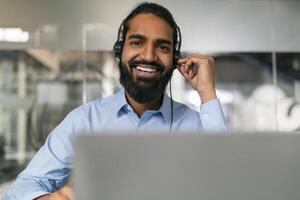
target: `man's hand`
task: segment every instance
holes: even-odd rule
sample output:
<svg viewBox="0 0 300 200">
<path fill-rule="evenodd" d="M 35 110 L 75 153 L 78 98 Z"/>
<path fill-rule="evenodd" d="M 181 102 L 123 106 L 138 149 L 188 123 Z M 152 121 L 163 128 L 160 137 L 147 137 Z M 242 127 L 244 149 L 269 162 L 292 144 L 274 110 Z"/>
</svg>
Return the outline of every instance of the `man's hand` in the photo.
<svg viewBox="0 0 300 200">
<path fill-rule="evenodd" d="M 178 64 L 179 62 L 179 70 L 181 73 L 188 81 L 191 84 L 192 88 L 196 90 L 199 94 L 202 102 L 204 103 L 210 100 L 217 98 L 216 95 L 215 87 L 214 72 L 214 60 L 212 57 L 200 55 L 192 54 L 187 57 L 188 58 L 179 59 Z M 195 68 L 196 66 L 197 71 L 198 71 L 196 75 L 191 68 Z"/>
<path fill-rule="evenodd" d="M 40 196 L 42 197 L 37 198 L 37 200 L 74 200 L 73 193 L 73 191 L 71 187 L 69 186 L 65 186 L 56 192 L 50 195 Z"/>
</svg>

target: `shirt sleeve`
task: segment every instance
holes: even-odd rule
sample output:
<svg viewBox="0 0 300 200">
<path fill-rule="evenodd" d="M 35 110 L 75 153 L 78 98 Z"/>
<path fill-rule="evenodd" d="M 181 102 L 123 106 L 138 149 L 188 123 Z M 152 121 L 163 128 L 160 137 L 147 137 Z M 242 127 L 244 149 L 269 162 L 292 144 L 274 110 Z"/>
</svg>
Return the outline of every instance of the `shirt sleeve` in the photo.
<svg viewBox="0 0 300 200">
<path fill-rule="evenodd" d="M 15 182 L 10 187 L 4 196 L 4 200 L 31 200 L 45 194 L 51 193 L 61 188 L 66 183 L 73 160 L 73 148 L 72 143 L 74 139 L 74 131 L 76 128 L 74 125 L 77 117 L 72 111 L 49 135 L 44 145 L 39 150 L 22 173 L 17 178 Z"/>
<path fill-rule="evenodd" d="M 213 99 L 201 105 L 200 113 L 200 119 L 202 124 L 202 128 L 203 128 L 205 132 L 219 133 L 228 134 L 228 132 L 225 124 L 225 120 L 223 112 L 219 99 Z"/>
</svg>

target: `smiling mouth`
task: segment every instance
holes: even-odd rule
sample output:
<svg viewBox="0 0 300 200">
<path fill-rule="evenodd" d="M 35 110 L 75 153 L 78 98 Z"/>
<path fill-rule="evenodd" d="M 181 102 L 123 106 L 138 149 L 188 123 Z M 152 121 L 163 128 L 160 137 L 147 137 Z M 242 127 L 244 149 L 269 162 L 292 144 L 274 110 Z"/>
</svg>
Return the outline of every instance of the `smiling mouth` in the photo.
<svg viewBox="0 0 300 200">
<path fill-rule="evenodd" d="M 157 79 L 160 77 L 162 72 L 158 67 L 150 65 L 137 65 L 133 67 L 133 76 L 137 78 L 138 80 L 143 81 L 148 81 L 152 80 Z"/>
<path fill-rule="evenodd" d="M 160 71 L 157 69 L 152 67 L 144 66 L 137 66 L 136 69 L 142 72 L 154 73 Z"/>
</svg>

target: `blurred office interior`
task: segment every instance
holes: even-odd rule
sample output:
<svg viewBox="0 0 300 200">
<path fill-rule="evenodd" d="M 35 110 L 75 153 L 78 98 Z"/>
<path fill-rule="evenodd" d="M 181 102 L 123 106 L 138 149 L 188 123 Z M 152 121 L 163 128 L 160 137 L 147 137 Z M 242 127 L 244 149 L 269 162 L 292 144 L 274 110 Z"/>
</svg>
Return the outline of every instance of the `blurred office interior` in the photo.
<svg viewBox="0 0 300 200">
<path fill-rule="evenodd" d="M 118 27 L 122 20 L 138 1 L 106 0 L 62 0 L 0 0 L 0 171 L 0 188 L 13 180 L 43 143 L 51 130 L 74 108 L 88 101 L 112 95 L 120 88 L 117 63 L 112 54 L 112 47 L 116 39 Z M 229 132 L 240 134 L 249 133 L 300 133 L 300 1 L 288 0 L 266 0 L 260 1 L 238 0 L 220 0 L 216 1 L 196 0 L 181 1 L 163 0 L 157 2 L 169 8 L 182 30 L 182 54 L 197 53 L 210 55 L 215 58 L 215 66 L 217 93 L 223 107 Z M 197 94 L 176 70 L 172 79 L 172 88 L 173 98 L 188 105 L 199 111 L 201 103 Z"/>
</svg>

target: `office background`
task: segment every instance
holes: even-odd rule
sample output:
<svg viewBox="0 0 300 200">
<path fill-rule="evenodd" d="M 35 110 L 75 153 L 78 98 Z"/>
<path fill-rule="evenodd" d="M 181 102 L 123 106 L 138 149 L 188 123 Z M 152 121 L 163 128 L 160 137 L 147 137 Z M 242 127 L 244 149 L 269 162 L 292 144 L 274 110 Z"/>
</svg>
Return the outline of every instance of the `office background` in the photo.
<svg viewBox="0 0 300 200">
<path fill-rule="evenodd" d="M 87 101 L 111 95 L 119 89 L 117 64 L 112 55 L 111 49 L 116 38 L 118 27 L 122 20 L 138 1 L 106 0 L 0 0 L 0 180 L 1 188 L 5 188 L 5 183 L 15 178 L 18 173 L 42 144 L 50 131 L 59 123 L 70 110 Z M 208 54 L 214 56 L 216 63 L 217 94 L 222 104 L 229 130 L 239 134 L 258 132 L 259 133 L 298 133 L 300 126 L 300 35 L 300 0 L 189 0 L 184 2 L 177 0 L 156 1 L 171 10 L 182 31 L 182 50 L 183 54 L 194 53 Z M 201 101 L 197 95 L 179 74 L 175 73 L 172 81 L 173 95 L 175 100 L 188 104 L 192 109 L 199 109 Z"/>
</svg>

